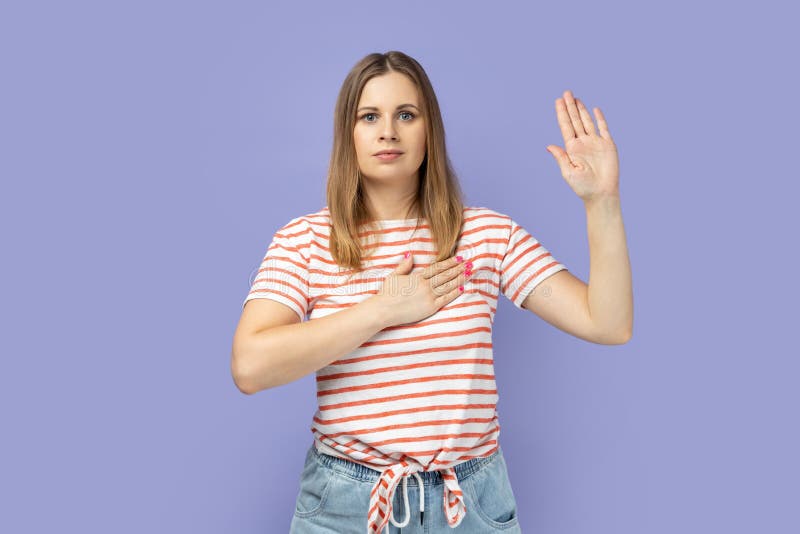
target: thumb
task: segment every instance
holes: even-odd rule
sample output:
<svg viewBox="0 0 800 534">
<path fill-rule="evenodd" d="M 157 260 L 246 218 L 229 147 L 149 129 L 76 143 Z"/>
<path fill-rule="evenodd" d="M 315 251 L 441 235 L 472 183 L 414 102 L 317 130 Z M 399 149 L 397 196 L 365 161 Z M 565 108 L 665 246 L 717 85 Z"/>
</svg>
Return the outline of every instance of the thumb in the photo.
<svg viewBox="0 0 800 534">
<path fill-rule="evenodd" d="M 410 252 L 406 252 L 404 258 L 398 265 L 395 269 L 395 273 L 402 274 L 408 274 L 413 266 L 413 256 Z"/>
<path fill-rule="evenodd" d="M 555 159 L 560 168 L 562 173 L 566 173 L 569 169 L 570 165 L 570 161 L 568 156 L 566 152 L 560 147 L 553 145 L 548 145 L 546 149 Z"/>
</svg>

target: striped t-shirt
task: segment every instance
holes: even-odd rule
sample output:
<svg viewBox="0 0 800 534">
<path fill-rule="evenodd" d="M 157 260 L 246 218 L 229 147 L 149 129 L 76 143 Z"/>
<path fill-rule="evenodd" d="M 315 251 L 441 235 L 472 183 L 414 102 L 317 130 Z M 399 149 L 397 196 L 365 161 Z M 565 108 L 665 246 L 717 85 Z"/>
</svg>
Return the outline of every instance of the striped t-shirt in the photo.
<svg viewBox="0 0 800 534">
<path fill-rule="evenodd" d="M 444 483 L 443 507 L 451 528 L 457 526 L 467 511 L 453 466 L 476 457 L 488 457 L 498 448 L 500 427 L 496 406 L 498 399 L 493 367 L 492 326 L 500 292 L 519 308 L 532 289 L 551 275 L 567 268 L 553 257 L 541 243 L 508 216 L 484 207 L 464 207 L 464 222 L 456 253 L 473 264 L 473 276 L 464 283 L 464 292 L 430 316 L 417 322 L 385 328 L 353 351 L 316 372 L 318 407 L 310 426 L 316 450 L 364 465 L 382 473 L 372 491 L 369 510 L 364 510 L 370 534 L 381 532 L 389 517 L 394 490 L 403 477 L 417 471 L 441 470 Z M 433 240 L 424 219 L 415 230 L 417 219 L 378 221 L 380 231 L 365 229 L 359 233 L 368 251 L 378 248 L 364 263 L 364 272 L 353 275 L 348 268 L 338 267 L 329 251 L 330 216 L 327 206 L 316 212 L 293 219 L 275 233 L 243 304 L 254 298 L 267 298 L 287 305 L 303 320 L 313 320 L 347 308 L 377 293 L 384 279 L 402 261 L 406 250 L 413 254 L 413 272 L 421 271 L 435 260 Z"/>
</svg>

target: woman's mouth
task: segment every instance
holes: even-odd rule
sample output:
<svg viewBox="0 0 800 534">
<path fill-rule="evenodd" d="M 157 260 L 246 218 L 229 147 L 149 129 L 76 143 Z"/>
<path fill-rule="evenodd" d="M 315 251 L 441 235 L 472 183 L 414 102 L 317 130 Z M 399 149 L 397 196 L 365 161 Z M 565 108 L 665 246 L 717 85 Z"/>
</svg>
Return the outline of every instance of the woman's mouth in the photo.
<svg viewBox="0 0 800 534">
<path fill-rule="evenodd" d="M 383 161 L 392 161 L 398 158 L 403 154 L 401 153 L 381 153 L 376 155 L 377 158 Z"/>
</svg>

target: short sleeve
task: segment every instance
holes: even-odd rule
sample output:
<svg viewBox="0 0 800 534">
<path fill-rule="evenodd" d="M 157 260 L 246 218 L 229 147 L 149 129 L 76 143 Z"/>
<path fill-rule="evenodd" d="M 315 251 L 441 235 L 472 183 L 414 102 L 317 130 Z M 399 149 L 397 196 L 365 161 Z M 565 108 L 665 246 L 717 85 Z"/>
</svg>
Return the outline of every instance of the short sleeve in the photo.
<svg viewBox="0 0 800 534">
<path fill-rule="evenodd" d="M 253 281 L 250 290 L 242 304 L 242 308 L 250 300 L 256 298 L 265 298 L 279 302 L 289 307 L 297 313 L 303 322 L 308 310 L 308 254 L 311 234 L 309 222 L 302 218 L 295 218 L 281 228 L 275 233 Z"/>
<path fill-rule="evenodd" d="M 501 291 L 517 307 L 521 309 L 525 299 L 533 289 L 547 278 L 559 271 L 568 269 L 565 265 L 556 260 L 544 246 L 513 219 L 509 218 L 510 222 L 506 250 L 501 261 L 500 284 Z"/>
</svg>

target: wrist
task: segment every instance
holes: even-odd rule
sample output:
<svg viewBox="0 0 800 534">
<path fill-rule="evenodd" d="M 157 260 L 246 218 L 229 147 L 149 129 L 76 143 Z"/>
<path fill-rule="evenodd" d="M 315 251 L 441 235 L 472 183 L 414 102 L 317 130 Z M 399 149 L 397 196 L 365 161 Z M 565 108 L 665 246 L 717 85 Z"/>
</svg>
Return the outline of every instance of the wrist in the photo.
<svg viewBox="0 0 800 534">
<path fill-rule="evenodd" d="M 612 193 L 608 193 L 598 194 L 584 201 L 584 205 L 587 210 L 598 206 L 602 206 L 606 208 L 612 208 L 620 205 L 620 197 L 618 192 L 614 192 Z"/>
<path fill-rule="evenodd" d="M 360 303 L 364 308 L 366 316 L 376 330 L 379 331 L 393 325 L 392 321 L 391 310 L 383 298 L 379 293 L 366 299 Z"/>
</svg>

